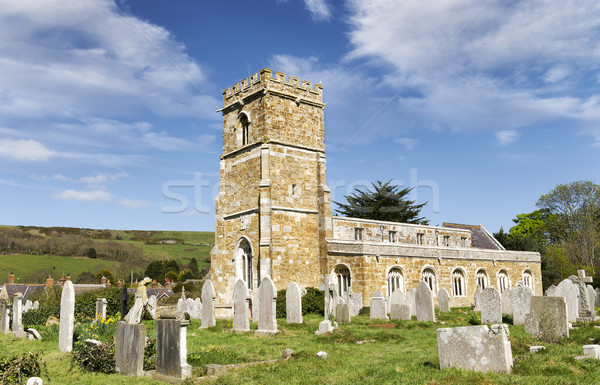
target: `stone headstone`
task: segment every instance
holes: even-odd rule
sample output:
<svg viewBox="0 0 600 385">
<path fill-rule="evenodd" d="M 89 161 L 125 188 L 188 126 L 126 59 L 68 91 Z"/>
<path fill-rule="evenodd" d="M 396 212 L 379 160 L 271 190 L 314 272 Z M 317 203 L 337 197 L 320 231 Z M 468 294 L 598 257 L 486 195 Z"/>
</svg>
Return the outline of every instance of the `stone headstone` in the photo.
<svg viewBox="0 0 600 385">
<path fill-rule="evenodd" d="M 406 300 L 401 290 L 397 289 L 392 294 L 390 297 L 390 319 L 397 320 L 401 320 L 401 308 L 400 306 L 405 304 Z"/>
<path fill-rule="evenodd" d="M 577 277 L 570 277 L 571 281 L 577 286 L 579 293 L 579 309 L 577 321 L 580 322 L 586 322 L 593 321 L 595 317 L 593 310 L 590 303 L 589 298 L 588 292 L 586 284 L 591 282 L 594 280 L 590 277 L 586 277 L 585 270 L 578 270 L 577 273 L 578 273 Z"/>
<path fill-rule="evenodd" d="M 399 305 L 399 308 L 400 320 L 411 320 L 414 312 L 412 309 L 411 305 L 405 304 L 403 305 Z"/>
<path fill-rule="evenodd" d="M 259 312 L 260 306 L 260 299 L 259 294 L 257 289 L 252 299 L 251 313 L 252 321 L 258 323 L 260 318 L 260 310 Z"/>
<path fill-rule="evenodd" d="M 33 302 L 33 306 L 32 309 L 39 309 L 39 300 L 38 302 L 37 300 Z"/>
<path fill-rule="evenodd" d="M 589 301 L 590 309 L 593 314 L 593 315 L 595 319 L 595 313 L 596 297 L 594 288 L 590 285 L 587 285 L 587 289 Z"/>
<path fill-rule="evenodd" d="M 234 331 L 243 332 L 250 331 L 249 316 L 249 302 L 250 298 L 246 282 L 242 279 L 238 279 L 234 287 L 233 298 L 234 308 L 233 329 Z"/>
<path fill-rule="evenodd" d="M 177 302 L 176 308 L 177 312 L 185 313 L 187 312 L 186 305 L 187 305 L 186 300 L 185 298 L 180 297 Z"/>
<path fill-rule="evenodd" d="M 349 306 L 350 313 L 350 317 L 357 316 L 362 308 L 362 294 L 353 292 L 349 289 L 344 295 L 344 300 Z"/>
<path fill-rule="evenodd" d="M 64 284 L 62 290 L 60 312 L 59 335 L 58 347 L 60 352 L 71 352 L 73 343 L 74 314 L 75 300 L 75 293 L 73 283 L 68 279 Z"/>
<path fill-rule="evenodd" d="M 127 314 L 128 312 L 127 304 L 129 299 L 129 295 L 126 287 L 121 287 L 121 292 L 119 298 L 120 304 L 120 308 L 121 320 L 123 320 Z"/>
<path fill-rule="evenodd" d="M 216 326 L 215 311 L 215 293 L 214 286 L 211 280 L 206 280 L 203 286 L 201 294 L 202 302 L 202 315 L 201 328 L 207 328 Z"/>
<path fill-rule="evenodd" d="M 583 348 L 583 352 L 585 357 L 588 358 L 596 359 L 600 359 L 600 345 L 594 344 L 592 345 L 584 345 Z"/>
<path fill-rule="evenodd" d="M 117 334 L 115 337 L 115 365 L 117 372 L 127 376 L 134 376 L 138 377 L 144 375 L 144 349 L 146 345 L 146 325 L 142 324 L 131 324 L 124 321 L 117 321 Z"/>
<path fill-rule="evenodd" d="M 481 297 L 483 290 L 481 287 L 482 286 L 477 286 L 474 296 L 474 305 L 473 310 L 476 311 L 480 311 L 481 309 Z"/>
<path fill-rule="evenodd" d="M 327 274 L 325 277 L 325 284 L 320 287 L 324 292 L 324 320 L 328 320 L 335 308 L 333 306 L 333 296 L 336 295 L 335 285 L 331 284 L 330 280 L 330 276 Z"/>
<path fill-rule="evenodd" d="M 555 296 L 565 298 L 567 305 L 567 310 L 568 318 L 569 322 L 577 322 L 578 315 L 579 311 L 579 305 L 578 298 L 579 292 L 577 286 L 572 282 L 568 279 L 561 281 L 558 286 L 557 285 Z"/>
<path fill-rule="evenodd" d="M 42 340 L 41 334 L 35 329 L 33 328 L 24 329 L 26 330 L 24 331 L 29 334 L 30 339 L 35 340 Z"/>
<path fill-rule="evenodd" d="M 96 314 L 96 319 L 103 320 L 101 319 L 106 319 L 107 311 L 107 302 L 106 298 L 97 298 L 96 301 L 96 309 L 95 316 Z"/>
<path fill-rule="evenodd" d="M 337 306 L 336 309 L 336 318 L 339 324 L 346 324 L 351 322 L 350 312 L 349 307 L 349 305 L 345 303 L 340 301 Z"/>
<path fill-rule="evenodd" d="M 381 291 L 376 289 L 372 297 L 370 305 L 370 319 L 376 319 L 383 320 L 388 319 L 387 312 L 387 308 L 385 300 Z"/>
<path fill-rule="evenodd" d="M 595 291 L 596 295 L 595 304 L 600 306 L 600 288 L 596 288 Z"/>
<path fill-rule="evenodd" d="M 261 334 L 270 334 L 278 332 L 276 317 L 276 304 L 277 292 L 274 284 L 270 277 L 266 276 L 262 281 L 258 289 L 260 300 L 260 317 L 256 333 Z"/>
<path fill-rule="evenodd" d="M 22 310 L 23 306 L 22 301 L 23 295 L 19 292 L 14 294 L 13 300 L 12 323 L 12 334 L 20 338 L 25 338 L 26 336 L 23 326 L 22 321 Z"/>
<path fill-rule="evenodd" d="M 546 293 L 545 295 L 549 297 L 553 297 L 556 296 L 556 287 L 555 285 L 551 285 L 546 291 Z"/>
<path fill-rule="evenodd" d="M 140 323 L 143 315 L 144 307 L 143 298 L 136 296 L 134 304 L 130 310 L 125 318 L 126 322 L 131 325 L 138 324 Z"/>
<path fill-rule="evenodd" d="M 415 315 L 416 302 L 415 301 L 416 292 L 416 288 L 412 288 L 407 292 L 406 297 L 406 301 L 405 303 L 409 304 L 411 307 L 412 315 Z"/>
<path fill-rule="evenodd" d="M 334 324 L 329 320 L 324 320 L 320 322 L 318 330 L 314 333 L 317 335 L 321 335 L 326 334 L 332 332 L 335 328 Z"/>
<path fill-rule="evenodd" d="M 43 381 L 41 378 L 37 377 L 32 377 L 28 379 L 26 385 L 43 385 Z"/>
<path fill-rule="evenodd" d="M 569 332 L 567 314 L 567 304 L 564 297 L 532 296 L 530 304 L 530 311 L 525 320 L 525 331 L 536 339 L 550 343 L 556 343 L 564 339 L 569 337 Z"/>
<path fill-rule="evenodd" d="M 480 372 L 486 372 L 511 373 L 513 363 L 508 325 L 479 325 L 453 328 L 447 328 L 437 329 L 437 335 L 440 369 L 450 368 L 451 367 Z"/>
<path fill-rule="evenodd" d="M 301 292 L 299 286 L 295 282 L 291 282 L 288 286 L 286 292 L 286 322 L 289 324 L 299 324 L 303 323 L 302 308 L 302 299 Z"/>
<path fill-rule="evenodd" d="M 438 297 L 437 295 L 439 309 L 441 313 L 446 313 L 450 312 L 450 297 L 448 292 L 445 288 L 441 288 L 438 292 Z"/>
<path fill-rule="evenodd" d="M 482 292 L 480 297 L 481 301 L 481 324 L 494 324 L 502 322 L 502 316 L 501 297 L 499 291 L 492 287 L 486 287 Z"/>
<path fill-rule="evenodd" d="M 530 306 L 531 298 L 533 295 L 533 291 L 527 286 L 523 285 L 519 285 L 514 289 L 513 296 L 513 325 L 520 325 L 525 324 L 525 319 L 526 315 L 530 313 Z"/>
<path fill-rule="evenodd" d="M 10 332 L 10 318 L 8 310 L 9 310 L 6 301 L 3 301 L 2 303 L 0 317 L 0 332 L 4 334 L 9 334 Z"/>
<path fill-rule="evenodd" d="M 163 319 L 161 318 L 156 320 L 156 331 L 157 335 L 156 342 L 156 373 L 161 375 L 183 379 L 187 378 L 191 376 L 191 367 L 187 362 L 187 326 L 190 321 L 175 319 Z"/>
<path fill-rule="evenodd" d="M 33 302 L 30 300 L 26 300 L 24 305 L 23 308 L 23 313 L 27 313 L 29 310 L 33 309 Z"/>
<path fill-rule="evenodd" d="M 513 288 L 506 288 L 500 296 L 501 296 L 501 300 L 502 314 L 508 314 L 512 315 L 513 313 L 513 299 L 515 291 L 515 289 Z"/>
<path fill-rule="evenodd" d="M 415 310 L 418 321 L 435 322 L 435 313 L 433 299 L 433 295 L 427 283 L 421 280 L 416 290 L 415 297 Z"/>
<path fill-rule="evenodd" d="M 153 319 L 156 317 L 157 303 L 158 301 L 156 296 L 155 295 L 151 295 L 148 299 L 147 309 Z"/>
<path fill-rule="evenodd" d="M 202 303 L 200 298 L 195 298 L 193 302 L 194 302 L 193 307 L 194 318 L 192 319 L 201 319 L 202 315 Z"/>
</svg>

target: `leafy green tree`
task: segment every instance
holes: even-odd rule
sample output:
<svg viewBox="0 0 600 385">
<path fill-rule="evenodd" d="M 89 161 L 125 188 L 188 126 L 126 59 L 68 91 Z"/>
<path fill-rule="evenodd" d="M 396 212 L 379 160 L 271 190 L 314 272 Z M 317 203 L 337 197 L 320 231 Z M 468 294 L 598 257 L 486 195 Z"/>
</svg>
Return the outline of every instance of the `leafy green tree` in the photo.
<svg viewBox="0 0 600 385">
<path fill-rule="evenodd" d="M 164 283 L 165 274 L 165 269 L 164 262 L 159 260 L 155 260 L 150 262 L 147 266 L 144 273 L 145 276 L 155 280 L 160 283 Z"/>
<path fill-rule="evenodd" d="M 95 274 L 89 271 L 85 271 L 87 272 L 83 272 L 80 274 L 75 278 L 75 282 L 79 284 L 95 284 L 99 281 Z"/>
<path fill-rule="evenodd" d="M 166 278 L 170 278 L 168 279 L 172 282 L 177 282 L 179 276 L 176 272 L 172 271 L 168 271 L 165 275 Z"/>
<path fill-rule="evenodd" d="M 96 275 L 97 280 L 99 281 L 102 277 L 103 276 L 109 279 L 111 283 L 114 283 L 114 276 L 112 272 L 108 269 L 106 268 L 104 268 L 100 270 Z"/>
<path fill-rule="evenodd" d="M 177 281 L 180 282 L 184 282 L 188 279 L 193 279 L 194 276 L 193 275 L 190 269 L 184 269 L 179 273 Z"/>
<path fill-rule="evenodd" d="M 428 224 L 428 220 L 419 216 L 422 208 L 427 202 L 421 204 L 417 204 L 413 201 L 406 198 L 412 189 L 408 188 L 400 189 L 400 186 L 392 185 L 390 181 L 383 183 L 379 180 L 372 184 L 372 190 L 356 188 L 354 192 L 345 196 L 347 204 L 335 202 L 340 208 L 335 210 L 338 214 L 349 217 L 361 218 L 396 222 L 420 224 Z"/>
<path fill-rule="evenodd" d="M 192 273 L 194 278 L 198 278 L 200 277 L 200 273 L 197 260 L 195 259 L 197 258 L 191 258 L 190 262 L 188 266 Z"/>
</svg>

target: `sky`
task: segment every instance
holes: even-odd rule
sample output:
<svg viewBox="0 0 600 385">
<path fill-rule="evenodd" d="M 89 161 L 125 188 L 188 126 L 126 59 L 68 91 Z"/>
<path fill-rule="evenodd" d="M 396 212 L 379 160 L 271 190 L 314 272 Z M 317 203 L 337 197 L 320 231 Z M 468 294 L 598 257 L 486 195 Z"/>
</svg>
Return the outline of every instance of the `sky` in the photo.
<svg viewBox="0 0 600 385">
<path fill-rule="evenodd" d="M 219 188 L 219 157 L 222 151 L 222 91 L 265 67 L 323 84 L 328 185 L 334 201 L 344 202 L 344 196 L 379 179 L 412 188 L 411 198 L 427 204 L 421 212 L 434 226 L 447 222 L 484 225 L 489 231 L 508 230 L 517 214 L 534 211 L 537 199 L 558 185 L 582 179 L 600 182 L 600 3 L 596 0 L 547 1 L 441 0 L 315 0 L 211 1 L 189 0 L 0 0 L 0 224 L 125 229 L 214 231 L 214 200 Z"/>
</svg>

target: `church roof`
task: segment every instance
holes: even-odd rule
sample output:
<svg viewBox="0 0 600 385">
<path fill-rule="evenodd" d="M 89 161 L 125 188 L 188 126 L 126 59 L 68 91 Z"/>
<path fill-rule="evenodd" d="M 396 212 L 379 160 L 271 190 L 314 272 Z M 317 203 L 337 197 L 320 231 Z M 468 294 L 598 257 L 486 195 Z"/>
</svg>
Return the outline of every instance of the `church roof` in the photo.
<svg viewBox="0 0 600 385">
<path fill-rule="evenodd" d="M 473 248 L 485 249 L 494 250 L 506 250 L 499 241 L 494 238 L 492 234 L 487 231 L 482 225 L 471 225 L 451 223 L 444 222 L 443 227 L 458 229 L 469 230 L 471 233 L 471 243 Z"/>
</svg>

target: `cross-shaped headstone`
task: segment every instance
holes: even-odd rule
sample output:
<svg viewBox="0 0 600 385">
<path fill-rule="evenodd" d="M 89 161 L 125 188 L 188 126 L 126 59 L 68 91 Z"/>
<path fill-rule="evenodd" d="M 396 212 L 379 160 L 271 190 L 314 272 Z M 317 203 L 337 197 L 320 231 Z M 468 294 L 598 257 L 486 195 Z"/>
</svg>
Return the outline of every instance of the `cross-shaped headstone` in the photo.
<svg viewBox="0 0 600 385">
<path fill-rule="evenodd" d="M 594 279 L 591 277 L 586 277 L 585 270 L 577 270 L 578 276 L 570 279 L 578 286 L 581 302 L 581 307 L 579 311 L 579 317 L 593 317 L 593 313 L 590 306 L 587 288 L 585 283 L 591 283 Z"/>
<path fill-rule="evenodd" d="M 325 298 L 324 311 L 324 318 L 325 320 L 329 320 L 330 310 L 330 303 L 332 294 L 335 290 L 335 286 L 334 285 L 330 283 L 330 276 L 326 275 L 325 279 L 325 283 L 324 285 L 320 285 L 320 290 L 324 291 Z"/>
<path fill-rule="evenodd" d="M 129 299 L 129 297 L 126 286 L 125 288 L 124 286 L 121 290 L 121 291 L 119 299 L 120 299 L 121 320 L 123 320 L 127 314 L 127 303 Z"/>
</svg>

